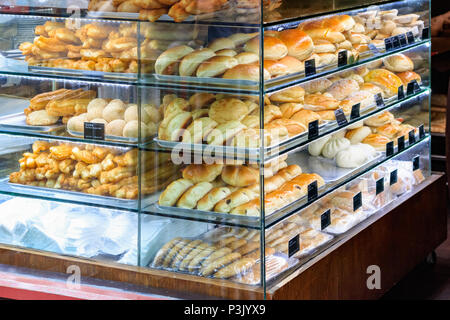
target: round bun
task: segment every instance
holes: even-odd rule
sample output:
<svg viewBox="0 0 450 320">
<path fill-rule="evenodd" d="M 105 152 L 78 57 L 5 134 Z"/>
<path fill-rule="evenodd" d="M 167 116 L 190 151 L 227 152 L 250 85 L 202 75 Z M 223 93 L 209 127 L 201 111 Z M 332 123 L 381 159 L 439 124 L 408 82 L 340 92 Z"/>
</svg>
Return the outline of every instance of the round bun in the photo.
<svg viewBox="0 0 450 320">
<path fill-rule="evenodd" d="M 419 85 L 421 83 L 421 79 L 420 75 L 415 72 L 411 71 L 406 71 L 404 72 L 397 73 L 397 75 L 402 81 L 405 87 L 407 86 L 407 84 L 414 80 L 416 80 Z"/>
<path fill-rule="evenodd" d="M 402 54 L 398 54 L 385 58 L 383 62 L 385 66 L 389 71 L 396 72 L 401 72 L 410 71 L 414 70 L 414 65 L 411 59 L 408 57 Z"/>
<path fill-rule="evenodd" d="M 244 52 L 240 53 L 233 57 L 238 61 L 239 64 L 248 64 L 257 63 L 259 60 L 259 56 L 256 54 L 249 52 Z"/>
<path fill-rule="evenodd" d="M 258 36 L 259 33 L 235 33 L 228 37 L 230 39 L 233 41 L 236 47 L 240 46 L 244 44 L 248 41 Z"/>
<path fill-rule="evenodd" d="M 205 49 L 197 50 L 185 56 L 181 61 L 179 68 L 179 76 L 192 76 L 195 72 L 200 64 L 216 55 L 213 50 L 207 48 L 203 48 Z"/>
<path fill-rule="evenodd" d="M 288 49 L 286 45 L 280 39 L 273 37 L 269 36 L 264 38 L 264 59 L 275 60 L 281 59 L 288 55 Z M 244 47 L 245 51 L 254 53 L 259 55 L 259 39 L 260 38 L 256 37 L 246 43 Z"/>
<path fill-rule="evenodd" d="M 222 78 L 227 79 L 233 79 L 253 81 L 258 81 L 259 83 L 260 77 L 260 68 L 258 64 L 242 64 L 233 67 L 226 71 Z M 271 77 L 270 73 L 264 67 L 264 80 L 269 80 Z"/>
<path fill-rule="evenodd" d="M 126 105 L 121 100 L 117 99 L 113 100 L 103 109 L 102 114 L 102 118 L 104 119 L 108 122 L 110 122 L 117 119 L 124 119 L 124 114 L 126 109 Z"/>
<path fill-rule="evenodd" d="M 369 134 L 362 142 L 362 143 L 371 145 L 374 149 L 378 151 L 382 151 L 386 150 L 386 144 L 390 142 L 391 140 L 388 138 L 382 135 L 378 134 Z"/>
<path fill-rule="evenodd" d="M 388 70 L 384 69 L 375 69 L 370 71 L 364 77 L 364 81 L 375 85 L 381 88 L 384 92 L 387 97 L 392 97 L 398 93 L 398 87 L 403 84 L 401 79 L 396 75 Z"/>
<path fill-rule="evenodd" d="M 361 148 L 362 144 L 353 145 L 343 150 L 339 151 L 336 155 L 336 163 L 338 167 L 345 168 L 354 168 L 362 166 L 366 162 L 368 158 L 368 154 L 370 154 L 369 148 L 375 152 L 375 150 L 369 145 L 365 145 L 364 149 Z"/>
<path fill-rule="evenodd" d="M 323 92 L 329 88 L 333 83 L 333 82 L 328 79 L 324 78 L 323 79 L 319 79 L 307 82 L 308 83 L 302 84 L 302 86 L 306 92 L 310 94 L 314 93 Z"/>
<path fill-rule="evenodd" d="M 316 140 L 308 145 L 308 150 L 311 156 L 319 156 L 322 152 L 324 145 L 331 139 L 331 135 L 327 135 L 327 136 L 321 138 L 317 140 Z"/>
<path fill-rule="evenodd" d="M 145 104 L 143 105 L 142 114 L 141 112 L 143 119 L 148 118 L 148 121 L 143 121 L 146 122 L 150 122 L 157 123 L 161 121 L 161 114 L 160 112 L 154 105 L 150 104 Z"/>
<path fill-rule="evenodd" d="M 221 177 L 223 181 L 232 186 L 239 187 L 245 187 L 259 182 L 259 170 L 248 166 L 224 166 Z"/>
<path fill-rule="evenodd" d="M 366 126 L 362 126 L 362 127 L 346 131 L 345 137 L 349 140 L 351 144 L 355 144 L 359 143 L 363 140 L 370 134 L 372 133 L 371 129 L 370 128 Z"/>
<path fill-rule="evenodd" d="M 316 39 L 314 42 L 314 53 L 332 53 L 336 52 L 336 46 L 329 41 L 321 39 Z M 351 43 L 350 46 L 351 48 Z"/>
<path fill-rule="evenodd" d="M 270 96 L 270 100 L 274 102 L 288 102 L 303 103 L 305 94 L 305 90 L 300 86 L 294 86 L 275 93 Z"/>
<path fill-rule="evenodd" d="M 238 99 L 232 98 L 225 98 L 216 101 L 210 106 L 209 113 L 210 118 L 218 123 L 224 123 L 230 121 L 237 120 L 239 121 L 245 118 L 248 113 L 248 107 L 245 103 Z"/>
<path fill-rule="evenodd" d="M 331 110 L 337 109 L 339 106 L 339 101 L 334 98 L 330 95 L 330 96 L 323 94 L 307 94 L 309 95 L 305 95 L 304 102 L 304 108 L 310 110 L 316 111 Z"/>
<path fill-rule="evenodd" d="M 374 127 L 378 127 L 386 124 L 392 122 L 390 121 L 394 120 L 394 115 L 388 111 L 386 111 L 380 114 L 369 118 L 364 121 L 364 124 L 370 126 Z"/>
<path fill-rule="evenodd" d="M 328 88 L 326 92 L 331 94 L 334 98 L 338 100 L 342 100 L 344 99 L 353 92 L 358 91 L 359 87 L 358 83 L 354 80 L 350 79 L 345 79 L 334 82 L 329 88 Z"/>
<path fill-rule="evenodd" d="M 184 57 L 194 51 L 195 50 L 185 45 L 181 45 L 183 46 L 178 46 L 171 48 L 167 50 L 159 56 L 155 63 L 155 72 L 158 74 L 164 74 L 164 71 L 172 64 L 178 62 Z"/>
<path fill-rule="evenodd" d="M 91 120 L 88 122 L 95 123 L 101 123 L 105 125 L 105 126 L 109 123 L 104 119 L 98 118 L 96 119 Z"/>
<path fill-rule="evenodd" d="M 218 51 L 217 50 L 216 55 L 221 56 L 226 56 L 233 57 L 237 55 L 237 52 L 235 50 L 231 49 L 223 49 Z"/>
<path fill-rule="evenodd" d="M 117 136 L 122 136 L 123 134 L 123 130 L 126 124 L 126 122 L 125 121 L 121 119 L 117 119 L 112 121 L 106 125 L 105 132 L 106 135 Z"/>
<path fill-rule="evenodd" d="M 308 124 L 313 121 L 318 120 L 320 124 L 321 120 L 321 118 L 319 114 L 313 111 L 309 110 L 301 110 L 297 112 L 289 119 L 291 119 L 297 121 L 301 123 L 306 127 L 308 128 Z"/>
<path fill-rule="evenodd" d="M 289 29 L 279 32 L 279 38 L 287 47 L 288 51 L 288 55 L 296 58 L 300 60 L 304 60 L 308 58 L 312 54 L 314 49 L 314 45 L 312 39 L 304 32 L 298 29 Z"/>
<path fill-rule="evenodd" d="M 224 74 L 228 70 L 238 65 L 238 61 L 234 57 L 222 56 L 215 56 L 203 62 L 198 68 L 196 73 L 197 77 L 215 77 Z"/>
</svg>

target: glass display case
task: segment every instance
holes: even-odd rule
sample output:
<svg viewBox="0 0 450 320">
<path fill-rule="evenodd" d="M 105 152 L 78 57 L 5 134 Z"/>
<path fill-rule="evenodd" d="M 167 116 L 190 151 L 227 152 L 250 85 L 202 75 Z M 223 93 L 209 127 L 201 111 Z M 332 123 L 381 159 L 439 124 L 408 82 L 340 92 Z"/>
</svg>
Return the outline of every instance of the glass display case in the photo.
<svg viewBox="0 0 450 320">
<path fill-rule="evenodd" d="M 229 298 L 228 288 L 240 287 L 263 295 L 305 264 L 341 240 L 360 223 L 367 223 L 389 204 L 407 195 L 431 176 L 429 151 L 430 73 L 429 1 L 323 1 L 315 2 L 283 0 L 243 1 L 142 1 L 138 0 L 22 1 L 0 1 L 0 83 L 0 243 L 8 245 L 107 262 L 112 266 L 124 264 L 142 268 L 156 279 L 152 284 L 164 288 Z M 207 286 L 223 288 L 211 293 Z M 176 286 L 182 278 L 185 286 Z"/>
</svg>

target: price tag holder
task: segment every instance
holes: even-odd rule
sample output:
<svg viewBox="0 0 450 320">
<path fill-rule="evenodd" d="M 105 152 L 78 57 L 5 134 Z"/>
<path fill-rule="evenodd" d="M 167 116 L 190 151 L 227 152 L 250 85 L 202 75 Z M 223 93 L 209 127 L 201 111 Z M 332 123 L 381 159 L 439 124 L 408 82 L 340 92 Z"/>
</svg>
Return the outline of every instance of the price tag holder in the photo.
<svg viewBox="0 0 450 320">
<path fill-rule="evenodd" d="M 407 88 L 406 92 L 407 96 L 413 95 L 415 90 L 414 83 L 415 80 L 412 81 L 407 84 Z"/>
<path fill-rule="evenodd" d="M 399 101 L 404 99 L 405 98 L 404 87 L 405 86 L 401 85 L 398 88 L 398 99 Z"/>
<path fill-rule="evenodd" d="M 397 36 L 399 40 L 401 48 L 402 47 L 404 47 L 408 45 L 407 38 L 406 39 L 406 34 L 401 34 Z"/>
<path fill-rule="evenodd" d="M 397 183 L 398 179 L 398 170 L 396 169 L 390 172 L 390 186 L 391 186 L 396 183 Z"/>
<path fill-rule="evenodd" d="M 338 67 L 342 67 L 347 65 L 348 63 L 348 52 L 347 50 L 343 50 L 338 53 Z"/>
<path fill-rule="evenodd" d="M 408 31 L 406 34 L 407 39 L 408 43 L 409 44 L 413 44 L 415 41 L 414 35 L 413 35 L 412 31 Z"/>
<path fill-rule="evenodd" d="M 337 122 L 339 126 L 343 126 L 348 124 L 348 122 L 343 110 L 340 108 L 334 111 L 334 112 L 336 119 Z"/>
<path fill-rule="evenodd" d="M 351 120 L 358 119 L 360 116 L 360 103 L 353 105 L 351 110 L 350 119 Z"/>
<path fill-rule="evenodd" d="M 389 157 L 393 155 L 394 153 L 394 142 L 392 141 L 386 144 L 386 157 Z"/>
<path fill-rule="evenodd" d="M 354 196 L 353 199 L 353 211 L 357 211 L 358 209 L 362 207 L 362 193 L 360 192 Z"/>
<path fill-rule="evenodd" d="M 378 108 L 381 108 L 385 106 L 383 98 L 381 94 L 382 93 L 378 93 L 374 96 L 376 104 Z"/>
<path fill-rule="evenodd" d="M 425 27 L 422 31 L 422 40 L 428 39 L 429 37 L 429 27 Z"/>
<path fill-rule="evenodd" d="M 321 230 L 323 230 L 327 228 L 331 223 L 331 209 L 326 210 L 321 216 Z"/>
<path fill-rule="evenodd" d="M 315 139 L 318 137 L 319 133 L 319 124 L 318 120 L 317 120 L 310 122 L 308 125 L 308 139 L 311 140 Z"/>
<path fill-rule="evenodd" d="M 305 76 L 308 77 L 316 74 L 316 70 L 315 61 L 316 60 L 313 59 L 305 61 Z"/>
<path fill-rule="evenodd" d="M 288 256 L 290 257 L 299 251 L 300 247 L 300 238 L 298 233 L 297 235 L 290 240 L 289 239 L 288 246 Z"/>
<path fill-rule="evenodd" d="M 383 192 L 384 190 L 384 177 L 376 181 L 376 195 L 377 195 Z"/>
<path fill-rule="evenodd" d="M 398 35 L 393 37 L 391 38 L 393 38 L 392 43 L 393 43 L 393 47 L 394 49 L 398 49 L 402 47 L 401 46 L 400 40 Z"/>
<path fill-rule="evenodd" d="M 317 181 L 314 181 L 308 185 L 308 202 L 310 202 L 316 200 L 318 196 L 318 188 Z"/>
<path fill-rule="evenodd" d="M 415 156 L 412 161 L 413 165 L 413 171 L 414 171 L 418 170 L 420 166 L 420 161 L 419 163 L 420 156 Z"/>
<path fill-rule="evenodd" d="M 390 38 L 385 38 L 384 40 L 385 44 L 386 52 L 392 51 L 394 49 L 393 45 L 393 41 L 392 37 L 388 37 Z"/>
<path fill-rule="evenodd" d="M 105 125 L 102 123 L 97 123 L 85 122 L 84 125 L 84 139 L 101 140 L 105 140 Z"/>
<path fill-rule="evenodd" d="M 403 136 L 399 137 L 397 141 L 398 147 L 398 152 L 400 152 L 404 150 L 405 148 L 405 138 L 406 137 Z"/>
<path fill-rule="evenodd" d="M 425 138 L 425 133 L 424 126 L 425 125 L 421 124 L 418 129 L 419 129 L 419 139 L 421 140 Z"/>
<path fill-rule="evenodd" d="M 408 137 L 409 141 L 409 145 L 411 145 L 415 143 L 416 141 L 415 131 L 414 129 L 410 131 L 409 130 Z"/>
</svg>

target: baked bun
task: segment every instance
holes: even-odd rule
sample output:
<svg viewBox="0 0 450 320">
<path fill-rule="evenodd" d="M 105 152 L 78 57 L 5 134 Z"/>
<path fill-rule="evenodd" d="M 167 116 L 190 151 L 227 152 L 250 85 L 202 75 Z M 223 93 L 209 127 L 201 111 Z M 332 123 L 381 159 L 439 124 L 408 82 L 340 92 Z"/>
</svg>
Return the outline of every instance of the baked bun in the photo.
<svg viewBox="0 0 450 320">
<path fill-rule="evenodd" d="M 279 39 L 274 37 L 269 36 L 264 38 L 264 59 L 275 60 L 281 59 L 288 55 L 288 50 L 287 46 L 283 42 L 283 41 Z M 260 38 L 256 37 L 246 43 L 244 47 L 245 51 L 254 53 L 259 55 L 259 39 Z"/>
<path fill-rule="evenodd" d="M 249 186 L 255 184 L 259 182 L 259 170 L 248 166 L 224 166 L 221 177 L 223 181 L 232 186 L 239 187 L 244 187 Z"/>
<path fill-rule="evenodd" d="M 384 93 L 382 89 L 379 87 L 371 83 L 365 83 L 360 86 L 360 90 L 368 91 L 369 92 L 374 95 L 380 93 L 383 98 Z"/>
<path fill-rule="evenodd" d="M 155 63 L 155 72 L 158 74 L 164 74 L 164 72 L 171 64 L 179 62 L 182 58 L 194 51 L 192 48 L 185 45 L 180 45 L 182 46 L 177 46 L 169 49 L 167 50 L 159 56 Z"/>
<path fill-rule="evenodd" d="M 225 56 L 234 57 L 238 54 L 237 53 L 235 50 L 229 49 L 221 49 L 223 50 L 216 51 L 216 55 L 219 56 Z"/>
<path fill-rule="evenodd" d="M 331 139 L 326 142 L 322 150 L 322 155 L 327 158 L 332 159 L 334 158 L 337 153 L 341 150 L 345 149 L 350 146 L 350 142 L 347 138 L 332 137 Z"/>
<path fill-rule="evenodd" d="M 389 123 L 395 119 L 393 114 L 388 111 L 386 111 L 380 114 L 369 118 L 364 121 L 364 124 L 368 126 L 374 127 L 378 127 Z"/>
<path fill-rule="evenodd" d="M 216 55 L 213 50 L 206 48 L 199 50 L 197 50 L 185 56 L 181 61 L 179 68 L 179 76 L 191 76 L 195 73 L 197 69 L 200 64 Z"/>
<path fill-rule="evenodd" d="M 399 87 L 403 84 L 401 79 L 396 75 L 388 70 L 384 69 L 375 69 L 370 71 L 364 77 L 364 81 L 375 85 L 381 88 L 384 92 L 387 97 L 391 97 L 397 95 Z"/>
<path fill-rule="evenodd" d="M 255 64 L 243 64 L 237 65 L 227 70 L 223 76 L 224 79 L 235 79 L 239 80 L 258 81 L 259 83 L 260 77 L 260 69 L 259 65 L 254 63 Z M 270 73 L 264 68 L 264 80 L 269 80 L 271 77 Z"/>
<path fill-rule="evenodd" d="M 166 188 L 161 194 L 158 201 L 159 205 L 164 206 L 173 206 L 187 189 L 193 186 L 193 182 L 189 180 L 185 179 L 178 179 L 169 184 Z"/>
<path fill-rule="evenodd" d="M 342 100 L 352 93 L 359 90 L 359 86 L 357 82 L 355 80 L 351 79 L 345 79 L 334 82 L 325 92 L 331 94 L 334 98 L 338 100 Z"/>
<path fill-rule="evenodd" d="M 282 126 L 284 126 L 287 130 L 290 137 L 294 136 L 306 131 L 307 129 L 305 125 L 297 121 L 290 119 L 285 118 L 281 118 L 272 121 L 271 124 Z"/>
<path fill-rule="evenodd" d="M 209 112 L 209 117 L 218 123 L 223 123 L 234 120 L 238 120 L 239 121 L 245 118 L 245 117 L 249 112 L 247 104 L 242 101 L 238 99 L 232 98 L 226 98 L 215 101 L 210 107 Z"/>
<path fill-rule="evenodd" d="M 392 141 L 388 138 L 382 135 L 378 134 L 369 134 L 362 142 L 362 143 L 371 145 L 375 150 L 380 151 L 385 151 L 386 149 L 386 144 Z"/>
<path fill-rule="evenodd" d="M 287 47 L 289 56 L 296 58 L 300 60 L 304 60 L 308 58 L 312 54 L 314 49 L 314 45 L 312 39 L 304 32 L 298 29 L 287 29 L 280 32 L 278 37 Z"/>
<path fill-rule="evenodd" d="M 214 181 L 217 177 L 221 175 L 223 168 L 223 164 L 213 164 L 209 165 L 205 164 L 191 164 L 187 166 L 187 167 L 183 169 L 182 174 L 183 178 L 191 181 L 194 183 L 206 182 L 210 182 Z"/>
<path fill-rule="evenodd" d="M 403 83 L 404 87 L 406 87 L 411 81 L 416 80 L 419 85 L 421 83 L 421 79 L 420 75 L 415 72 L 411 71 L 406 71 L 404 72 L 397 73 L 397 75 L 401 80 Z"/>
<path fill-rule="evenodd" d="M 283 75 L 301 72 L 304 71 L 304 63 L 296 58 L 290 56 L 286 56 L 285 58 L 278 60 L 264 60 L 264 68 L 270 73 L 272 77 L 282 76 Z"/>
<path fill-rule="evenodd" d="M 321 39 L 316 39 L 314 42 L 314 53 L 332 53 L 336 52 L 336 45 L 333 44 L 329 41 Z"/>
<path fill-rule="evenodd" d="M 216 39 L 209 44 L 208 48 L 213 51 L 216 52 L 220 50 L 227 49 L 234 49 L 236 46 L 234 41 L 228 38 L 220 38 Z"/>
<path fill-rule="evenodd" d="M 114 99 L 116 100 L 113 100 L 103 109 L 102 114 L 102 118 L 106 120 L 108 122 L 110 122 L 117 119 L 124 119 L 124 115 L 127 105 L 118 99 Z"/>
<path fill-rule="evenodd" d="M 199 144 L 203 142 L 212 131 L 218 125 L 215 121 L 208 117 L 201 117 L 195 119 L 187 128 L 183 133 L 182 142 L 185 143 L 190 143 Z"/>
<path fill-rule="evenodd" d="M 235 33 L 228 37 L 230 39 L 233 41 L 236 47 L 240 46 L 244 44 L 248 41 L 258 36 L 260 34 L 256 32 L 257 33 Z"/>
<path fill-rule="evenodd" d="M 223 145 L 228 142 L 229 142 L 238 134 L 246 128 L 240 121 L 235 120 L 219 124 L 207 137 L 207 143 L 213 145 Z"/>
<path fill-rule="evenodd" d="M 384 59 L 383 60 L 384 65 L 389 71 L 396 72 L 413 71 L 414 69 L 414 64 L 410 58 L 403 54 L 399 54 L 391 56 L 390 56 Z"/>
<path fill-rule="evenodd" d="M 256 54 L 249 52 L 244 52 L 240 53 L 233 57 L 238 61 L 239 64 L 254 64 L 258 62 L 259 60 L 259 56 Z"/>
<path fill-rule="evenodd" d="M 215 77 L 224 74 L 227 70 L 232 68 L 238 65 L 237 61 L 234 57 L 222 56 L 215 56 L 203 62 L 198 68 L 196 73 L 197 77 Z"/>
<path fill-rule="evenodd" d="M 317 120 L 319 121 L 319 124 L 322 120 L 320 116 L 320 115 L 313 111 L 309 110 L 301 110 L 297 112 L 289 119 L 302 123 L 307 129 L 309 123 L 314 121 Z"/>
<path fill-rule="evenodd" d="M 348 130 L 345 135 L 345 137 L 349 140 L 351 144 L 355 144 L 359 143 L 363 140 L 370 134 L 372 133 L 371 129 L 370 128 L 366 126 L 361 126 L 363 127 L 355 128 L 357 129 Z"/>
<path fill-rule="evenodd" d="M 218 187 L 211 189 L 206 195 L 197 202 L 197 208 L 198 210 L 207 211 L 212 211 L 215 205 L 220 201 L 226 198 L 227 197 L 231 194 L 231 190 L 229 188 L 225 187 Z"/>
<path fill-rule="evenodd" d="M 329 87 L 334 83 L 328 79 L 324 78 L 322 79 L 321 79 L 310 81 L 304 84 L 302 84 L 302 86 L 306 92 L 310 94 L 314 93 L 323 92 L 329 88 Z"/>
<path fill-rule="evenodd" d="M 117 136 L 122 136 L 123 134 L 124 128 L 126 124 L 126 122 L 125 120 L 117 119 L 118 120 L 114 120 L 107 124 L 105 128 L 105 133 L 106 135 Z"/>
<path fill-rule="evenodd" d="M 361 110 L 362 109 L 364 109 L 370 106 L 371 106 L 375 105 L 375 101 L 374 96 L 371 92 L 363 90 L 359 90 L 361 91 L 355 91 L 348 95 L 346 99 L 342 101 L 341 102 L 340 106 L 346 111 L 350 112 L 352 106 L 358 103 L 360 103 Z"/>
<path fill-rule="evenodd" d="M 45 126 L 52 125 L 57 123 L 59 119 L 59 116 L 52 116 L 48 114 L 46 110 L 37 110 L 39 111 L 34 111 L 28 114 L 26 118 L 26 122 L 28 125 Z"/>
<path fill-rule="evenodd" d="M 306 94 L 304 100 L 304 109 L 313 110 L 313 111 L 332 110 L 337 109 L 339 106 L 339 101 L 334 98 L 327 95 L 321 94 Z"/>
<path fill-rule="evenodd" d="M 399 131 L 400 130 L 400 126 L 392 123 L 387 123 L 387 124 L 377 127 L 376 128 L 374 133 L 380 134 L 390 139 L 394 139 Z"/>
<path fill-rule="evenodd" d="M 213 102 L 215 101 L 215 95 L 210 93 L 197 92 L 189 98 L 189 103 L 192 107 L 194 109 L 200 109 L 204 108 L 208 106 Z"/>
<path fill-rule="evenodd" d="M 283 118 L 285 118 L 289 119 L 290 118 L 297 112 L 303 109 L 303 105 L 298 103 L 285 103 L 279 106 Z"/>
<path fill-rule="evenodd" d="M 312 39 L 313 40 L 321 39 L 329 41 L 332 43 L 340 43 L 346 40 L 344 34 L 340 32 L 334 31 L 333 32 L 330 28 L 324 27 L 318 27 L 317 25 L 306 23 L 305 25 L 301 24 L 299 28 L 309 35 Z"/>
<path fill-rule="evenodd" d="M 286 102 L 303 103 L 304 99 L 305 91 L 301 86 L 294 86 L 283 90 L 273 94 L 270 96 L 270 100 L 274 102 Z"/>
</svg>

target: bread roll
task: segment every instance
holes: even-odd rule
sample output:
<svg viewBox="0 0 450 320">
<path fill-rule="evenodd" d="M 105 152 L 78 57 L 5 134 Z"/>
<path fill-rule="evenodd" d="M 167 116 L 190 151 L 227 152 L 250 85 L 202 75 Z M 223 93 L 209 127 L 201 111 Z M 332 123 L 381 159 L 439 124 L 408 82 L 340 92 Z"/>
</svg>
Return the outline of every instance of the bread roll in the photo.
<svg viewBox="0 0 450 320">
<path fill-rule="evenodd" d="M 236 46 L 234 41 L 228 38 L 220 38 L 216 39 L 209 44 L 208 48 L 214 52 L 225 49 L 234 49 Z"/>
<path fill-rule="evenodd" d="M 210 106 L 209 111 L 209 117 L 218 123 L 222 123 L 235 120 L 239 121 L 245 118 L 245 116 L 249 113 L 247 105 L 242 101 L 238 99 L 232 98 L 225 98 L 216 101 Z"/>
<path fill-rule="evenodd" d="M 398 88 L 403 84 L 400 78 L 393 73 L 387 70 L 383 69 L 375 69 L 370 71 L 367 75 L 364 76 L 364 81 L 375 85 L 381 88 L 384 92 L 387 97 L 391 97 L 398 94 Z"/>
<path fill-rule="evenodd" d="M 249 64 L 240 64 L 233 67 L 226 71 L 222 78 L 226 79 L 246 80 L 251 81 L 260 81 L 260 69 L 259 65 L 255 63 Z M 264 80 L 269 80 L 271 77 L 271 75 L 266 68 L 263 69 L 264 75 L 263 73 Z"/>
<path fill-rule="evenodd" d="M 282 119 L 278 119 L 271 121 L 271 124 L 282 126 L 284 126 L 287 130 L 290 137 L 294 136 L 306 131 L 307 129 L 305 125 L 299 122 L 290 119 L 284 118 L 280 118 Z"/>
<path fill-rule="evenodd" d="M 264 59 L 272 60 L 276 60 L 281 59 L 288 55 L 288 50 L 287 46 L 282 42 L 284 41 L 274 37 L 268 36 L 264 38 Z M 259 41 L 259 37 L 257 37 L 252 39 L 245 44 L 244 49 L 247 52 L 251 52 L 259 55 L 259 48 L 260 46 Z"/>
<path fill-rule="evenodd" d="M 171 48 L 167 50 L 159 56 L 155 63 L 155 72 L 158 74 L 163 74 L 167 67 L 174 63 L 179 62 L 182 58 L 191 53 L 195 50 L 185 45 L 181 45 L 183 46 L 178 46 Z"/>
<path fill-rule="evenodd" d="M 319 120 L 319 124 L 320 123 L 322 119 L 321 118 L 316 112 L 309 110 L 305 110 L 305 109 L 297 112 L 289 119 L 296 121 L 297 121 L 301 123 L 307 128 L 309 123 L 315 121 L 315 120 Z"/>
<path fill-rule="evenodd" d="M 359 90 L 359 86 L 357 82 L 355 80 L 351 79 L 345 79 L 334 82 L 326 91 L 326 92 L 330 94 L 337 100 L 342 100 L 344 99 L 353 92 L 357 91 Z"/>
<path fill-rule="evenodd" d="M 231 194 L 231 190 L 229 188 L 225 187 L 218 187 L 211 189 L 208 193 L 197 202 L 197 208 L 198 210 L 207 211 L 212 211 L 215 205 L 220 201 L 224 199 L 230 195 Z"/>
<path fill-rule="evenodd" d="M 196 71 L 199 65 L 203 63 L 206 60 L 210 59 L 216 55 L 212 49 L 204 48 L 190 53 L 184 57 L 181 61 L 179 68 L 179 72 L 180 76 L 192 76 Z"/>
<path fill-rule="evenodd" d="M 259 60 L 259 56 L 256 54 L 249 52 L 244 52 L 240 53 L 233 57 L 238 61 L 238 64 L 253 64 L 258 62 Z"/>
<path fill-rule="evenodd" d="M 281 105 L 280 105 L 279 109 L 280 109 L 283 118 L 287 118 L 288 119 L 292 117 L 295 113 L 303 109 L 303 105 L 299 103 L 285 103 Z"/>
<path fill-rule="evenodd" d="M 370 128 L 366 126 L 362 126 L 362 127 L 346 131 L 345 137 L 349 140 L 351 144 L 355 144 L 359 143 L 363 140 L 370 134 L 372 133 L 371 129 Z"/>
<path fill-rule="evenodd" d="M 212 183 L 206 182 L 201 182 L 197 184 L 196 184 L 188 189 L 186 191 L 177 202 L 177 206 L 183 208 L 192 209 L 197 206 L 197 202 L 210 191 L 213 187 Z"/>
<path fill-rule="evenodd" d="M 226 56 L 215 56 L 203 62 L 198 68 L 196 73 L 197 77 L 215 77 L 224 74 L 227 70 L 232 68 L 238 65 L 238 61 L 235 58 Z"/>
<path fill-rule="evenodd" d="M 212 131 L 218 125 L 215 121 L 208 117 L 200 117 L 202 118 L 195 119 L 186 129 L 183 134 L 182 141 L 184 143 L 188 143 L 201 144 Z"/>
<path fill-rule="evenodd" d="M 223 168 L 223 164 L 213 164 L 209 165 L 205 164 L 191 164 L 184 168 L 182 172 L 183 178 L 191 181 L 194 183 L 206 182 L 210 182 L 214 181 L 217 177 L 221 175 Z"/>
<path fill-rule="evenodd" d="M 392 141 L 388 138 L 382 135 L 378 134 L 369 134 L 362 142 L 362 143 L 371 145 L 375 150 L 380 151 L 385 151 L 386 149 L 386 144 Z"/>
<path fill-rule="evenodd" d="M 234 121 L 230 121 L 223 123 L 219 124 L 207 137 L 207 143 L 213 145 L 222 145 L 225 143 L 231 142 L 231 139 L 245 129 L 245 126 L 240 122 L 236 120 L 232 120 Z"/>
<path fill-rule="evenodd" d="M 314 45 L 311 38 L 304 32 L 298 29 L 287 29 L 279 32 L 279 38 L 287 47 L 289 56 L 296 58 L 300 60 L 304 60 L 308 58 L 312 53 L 314 49 Z"/>
<path fill-rule="evenodd" d="M 408 83 L 412 82 L 410 81 L 416 80 L 418 84 L 421 84 L 421 79 L 420 75 L 412 71 L 407 71 L 403 72 L 397 73 L 397 75 L 401 80 L 403 83 L 404 87 L 407 87 Z"/>
<path fill-rule="evenodd" d="M 225 56 L 234 57 L 238 54 L 237 53 L 235 50 L 229 49 L 221 49 L 223 50 L 216 51 L 216 55 L 219 56 Z"/>
<path fill-rule="evenodd" d="M 328 79 L 322 78 L 324 79 L 321 79 L 310 81 L 304 84 L 302 84 L 302 86 L 307 93 L 310 94 L 316 93 L 323 92 L 329 88 L 333 83 Z"/>
<path fill-rule="evenodd" d="M 161 195 L 160 194 L 159 201 L 159 205 L 164 206 L 173 206 L 178 200 L 185 191 L 193 185 L 192 181 L 185 179 L 178 179 L 169 184 Z"/>
<path fill-rule="evenodd" d="M 222 180 L 228 184 L 232 186 L 241 187 L 245 187 L 259 182 L 259 170 L 248 166 L 224 166 L 222 173 Z"/>
<path fill-rule="evenodd" d="M 107 124 L 105 128 L 105 134 L 108 135 L 115 136 L 119 136 L 119 137 L 123 135 L 124 128 L 127 122 L 121 119 L 116 119 L 118 120 L 114 120 Z"/>
<path fill-rule="evenodd" d="M 375 116 L 373 116 L 369 118 L 364 121 L 364 124 L 368 126 L 377 127 L 390 123 L 393 119 L 394 121 L 394 115 L 388 111 L 387 111 Z"/>
<path fill-rule="evenodd" d="M 304 100 L 304 106 L 303 104 L 304 109 L 313 110 L 313 111 L 332 110 L 337 109 L 339 106 L 339 101 L 332 97 L 327 96 L 322 94 L 306 94 Z"/>
<path fill-rule="evenodd" d="M 398 72 L 413 71 L 414 69 L 414 65 L 411 59 L 405 55 L 401 54 L 397 54 L 397 55 L 390 56 L 384 59 L 383 60 L 384 66 L 390 71 L 394 72 Z"/>
<path fill-rule="evenodd" d="M 287 89 L 282 90 L 273 94 L 270 96 L 270 100 L 276 102 L 286 102 L 303 103 L 305 94 L 305 90 L 300 86 L 295 86 Z"/>
<path fill-rule="evenodd" d="M 108 122 L 110 122 L 117 119 L 124 119 L 124 114 L 126 109 L 126 105 L 121 100 L 117 99 L 115 99 L 110 102 L 103 110 L 102 114 L 102 118 L 106 120 Z"/>
</svg>

